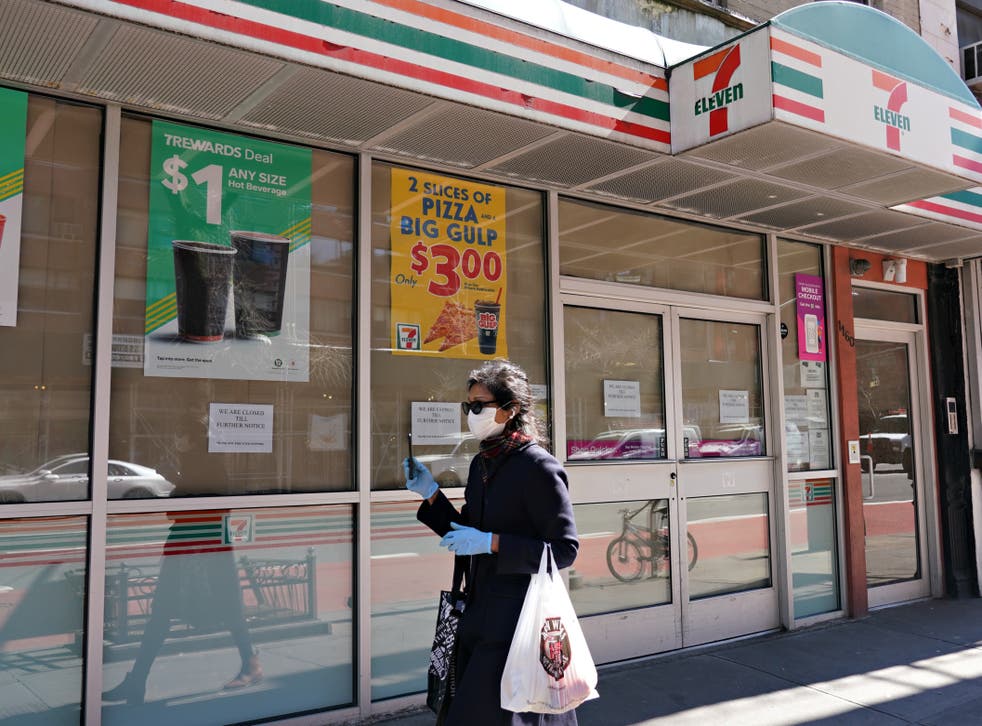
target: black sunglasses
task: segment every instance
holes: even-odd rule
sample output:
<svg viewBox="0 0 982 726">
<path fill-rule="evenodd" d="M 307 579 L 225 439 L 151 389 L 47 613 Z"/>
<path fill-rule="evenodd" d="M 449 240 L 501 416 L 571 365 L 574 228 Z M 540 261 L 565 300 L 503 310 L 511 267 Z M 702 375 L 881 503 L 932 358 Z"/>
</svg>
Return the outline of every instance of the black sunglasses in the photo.
<svg viewBox="0 0 982 726">
<path fill-rule="evenodd" d="M 485 407 L 500 407 L 500 404 L 494 401 L 476 401 L 472 402 L 464 401 L 461 404 L 462 409 L 465 414 L 469 413 L 473 413 L 476 415 L 480 414 Z"/>
</svg>

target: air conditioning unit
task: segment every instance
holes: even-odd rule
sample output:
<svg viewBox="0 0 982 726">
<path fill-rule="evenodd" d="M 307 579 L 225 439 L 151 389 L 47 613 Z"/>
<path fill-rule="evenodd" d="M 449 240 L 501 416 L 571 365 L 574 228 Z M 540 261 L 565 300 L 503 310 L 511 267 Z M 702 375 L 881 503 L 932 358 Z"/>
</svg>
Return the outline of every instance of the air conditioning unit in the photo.
<svg viewBox="0 0 982 726">
<path fill-rule="evenodd" d="M 968 87 L 974 91 L 982 92 L 982 42 L 978 42 L 961 48 L 962 60 L 962 75 Z"/>
</svg>

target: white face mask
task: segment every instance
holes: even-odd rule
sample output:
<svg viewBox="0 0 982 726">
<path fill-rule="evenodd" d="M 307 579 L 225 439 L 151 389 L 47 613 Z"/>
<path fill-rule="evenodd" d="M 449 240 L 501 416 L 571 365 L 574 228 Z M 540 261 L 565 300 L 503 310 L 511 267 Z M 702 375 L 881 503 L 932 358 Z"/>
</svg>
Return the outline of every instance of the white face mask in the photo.
<svg viewBox="0 0 982 726">
<path fill-rule="evenodd" d="M 506 423 L 496 423 L 495 418 L 498 409 L 494 407 L 486 407 L 478 414 L 469 411 L 467 418 L 468 427 L 471 432 L 477 439 L 482 441 L 488 438 L 499 435 L 504 431 Z"/>
</svg>

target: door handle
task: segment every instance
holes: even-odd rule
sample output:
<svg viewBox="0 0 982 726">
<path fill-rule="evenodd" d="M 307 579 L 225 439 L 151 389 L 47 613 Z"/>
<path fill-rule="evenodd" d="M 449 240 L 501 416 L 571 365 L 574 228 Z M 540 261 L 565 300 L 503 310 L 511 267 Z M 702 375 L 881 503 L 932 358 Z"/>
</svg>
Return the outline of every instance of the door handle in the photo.
<svg viewBox="0 0 982 726">
<path fill-rule="evenodd" d="M 677 479 L 677 473 L 673 471 L 673 472 L 670 473 L 670 480 L 674 483 Z"/>
</svg>

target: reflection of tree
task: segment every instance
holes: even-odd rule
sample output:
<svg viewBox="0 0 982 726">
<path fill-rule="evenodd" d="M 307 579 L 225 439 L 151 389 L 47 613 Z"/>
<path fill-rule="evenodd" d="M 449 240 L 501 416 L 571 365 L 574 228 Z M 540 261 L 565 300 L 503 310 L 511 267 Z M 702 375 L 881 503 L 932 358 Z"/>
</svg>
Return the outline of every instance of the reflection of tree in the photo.
<svg viewBox="0 0 982 726">
<path fill-rule="evenodd" d="M 331 344 L 327 337 L 322 337 L 311 334 L 309 350 L 310 374 L 310 382 L 325 388 L 338 388 L 349 389 L 352 381 L 352 353 L 350 345 L 346 346 Z"/>
<path fill-rule="evenodd" d="M 661 340 L 660 325 L 640 324 L 632 330 L 625 330 L 623 325 L 614 325 L 608 314 L 591 312 L 586 315 L 579 314 L 567 319 L 565 331 L 566 341 L 566 367 L 572 371 L 587 371 L 592 376 L 628 366 L 642 365 L 649 361 L 656 369 L 660 361 Z M 629 319 L 637 319 L 639 323 L 646 323 L 650 321 L 628 313 Z"/>
</svg>

